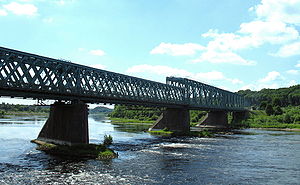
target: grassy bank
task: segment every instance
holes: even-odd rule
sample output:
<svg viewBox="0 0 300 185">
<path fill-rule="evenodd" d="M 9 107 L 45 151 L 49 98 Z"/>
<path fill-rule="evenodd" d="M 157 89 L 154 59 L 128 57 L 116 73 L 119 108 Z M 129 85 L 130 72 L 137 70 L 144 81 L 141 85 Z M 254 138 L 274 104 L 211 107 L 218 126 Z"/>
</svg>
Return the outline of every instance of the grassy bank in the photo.
<svg viewBox="0 0 300 185">
<path fill-rule="evenodd" d="M 238 127 L 243 128 L 241 127 L 250 128 L 279 128 L 286 129 L 284 128 L 293 129 L 300 129 L 300 106 L 294 107 L 291 106 L 289 107 L 282 108 L 283 112 L 279 115 L 267 115 L 265 111 L 261 110 L 257 110 L 253 111 L 252 112 L 249 119 L 245 120 L 238 124 L 233 125 L 233 127 Z"/>
</svg>

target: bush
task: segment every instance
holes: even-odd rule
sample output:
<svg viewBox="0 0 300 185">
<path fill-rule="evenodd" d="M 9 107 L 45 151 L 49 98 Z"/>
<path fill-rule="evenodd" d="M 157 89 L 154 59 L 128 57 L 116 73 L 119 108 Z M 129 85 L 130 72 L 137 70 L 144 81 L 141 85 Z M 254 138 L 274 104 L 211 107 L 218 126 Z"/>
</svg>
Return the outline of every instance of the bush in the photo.
<svg viewBox="0 0 300 185">
<path fill-rule="evenodd" d="M 260 110 L 265 110 L 267 105 L 267 102 L 266 101 L 262 101 L 259 107 Z"/>
<path fill-rule="evenodd" d="M 272 102 L 273 106 L 281 106 L 282 105 L 281 102 L 280 98 L 276 97 L 277 98 L 274 98 Z"/>
<path fill-rule="evenodd" d="M 280 108 L 282 107 L 276 106 L 274 110 L 274 115 L 279 115 L 283 114 L 283 110 Z"/>
<path fill-rule="evenodd" d="M 293 121 L 291 115 L 287 113 L 287 114 L 284 115 L 284 122 L 287 123 L 292 123 Z"/>
<path fill-rule="evenodd" d="M 103 145 L 108 146 L 112 144 L 113 140 L 112 136 L 110 135 L 104 135 L 104 138 Z"/>
<path fill-rule="evenodd" d="M 268 116 L 273 115 L 274 114 L 274 110 L 272 105 L 270 104 L 269 103 L 266 107 L 265 111 Z"/>
</svg>

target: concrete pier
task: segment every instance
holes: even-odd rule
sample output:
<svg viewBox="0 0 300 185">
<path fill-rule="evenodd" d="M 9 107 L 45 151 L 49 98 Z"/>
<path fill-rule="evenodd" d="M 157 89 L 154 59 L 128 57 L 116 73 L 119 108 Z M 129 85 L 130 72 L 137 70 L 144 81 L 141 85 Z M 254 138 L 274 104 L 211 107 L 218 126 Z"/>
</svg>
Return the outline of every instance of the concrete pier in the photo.
<svg viewBox="0 0 300 185">
<path fill-rule="evenodd" d="M 37 139 L 43 141 L 56 144 L 63 144 L 67 145 L 80 144 L 89 144 L 88 125 L 88 109 L 86 104 L 81 102 L 74 103 L 70 104 L 60 103 L 62 102 L 57 102 L 52 104 L 50 108 L 50 114 L 48 119 L 39 134 Z"/>
<path fill-rule="evenodd" d="M 249 118 L 250 114 L 249 116 L 249 111 L 242 111 L 240 112 L 232 112 L 232 123 L 239 123 L 244 120 Z"/>
<path fill-rule="evenodd" d="M 189 132 L 190 128 L 190 119 L 189 110 L 187 109 L 171 108 L 167 108 L 158 119 L 156 122 L 149 130 L 162 129 L 167 129 L 170 131 L 176 132 L 185 133 Z"/>
<path fill-rule="evenodd" d="M 223 111 L 211 111 L 207 113 L 203 119 L 197 126 L 210 126 L 223 128 L 227 128 L 229 127 L 228 122 L 228 117 L 227 112 Z"/>
</svg>

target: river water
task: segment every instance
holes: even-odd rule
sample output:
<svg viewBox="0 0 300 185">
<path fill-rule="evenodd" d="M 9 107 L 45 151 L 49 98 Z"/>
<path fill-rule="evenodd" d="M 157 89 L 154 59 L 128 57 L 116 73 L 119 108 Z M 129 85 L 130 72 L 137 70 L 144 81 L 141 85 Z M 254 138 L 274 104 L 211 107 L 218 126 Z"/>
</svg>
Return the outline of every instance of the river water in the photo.
<svg viewBox="0 0 300 185">
<path fill-rule="evenodd" d="M 95 143 L 102 142 L 104 134 L 109 134 L 113 136 L 114 142 L 112 148 L 119 153 L 119 158 L 107 161 L 89 160 L 78 160 L 66 159 L 48 155 L 35 149 L 36 145 L 29 141 L 35 139 L 45 122 L 46 118 L 30 116 L 32 117 L 15 117 L 7 119 L 0 119 L 0 184 L 140 184 L 256 184 L 300 184 L 300 132 L 271 131 L 250 129 L 229 135 L 223 135 L 213 138 L 179 137 L 173 138 L 152 136 L 143 131 L 146 127 L 133 125 L 125 127 L 114 125 L 103 119 L 90 117 L 89 122 L 90 142 Z"/>
</svg>

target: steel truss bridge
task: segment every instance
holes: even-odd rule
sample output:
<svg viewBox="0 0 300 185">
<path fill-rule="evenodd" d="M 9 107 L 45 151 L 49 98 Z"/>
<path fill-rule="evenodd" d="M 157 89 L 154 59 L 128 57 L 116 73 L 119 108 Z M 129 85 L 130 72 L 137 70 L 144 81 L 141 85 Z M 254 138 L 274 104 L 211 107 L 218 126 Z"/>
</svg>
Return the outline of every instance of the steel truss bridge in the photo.
<svg viewBox="0 0 300 185">
<path fill-rule="evenodd" d="M 54 59 L 11 49 L 0 47 L 0 96 L 21 97 L 25 98 L 59 100 L 80 100 L 87 103 L 105 103 L 135 105 L 153 106 L 162 107 L 177 108 L 184 107 L 189 109 L 210 110 L 244 111 L 247 105 L 243 96 L 195 81 L 184 78 L 167 77 L 166 84 L 134 77 L 98 69 L 61 60 Z"/>
</svg>

